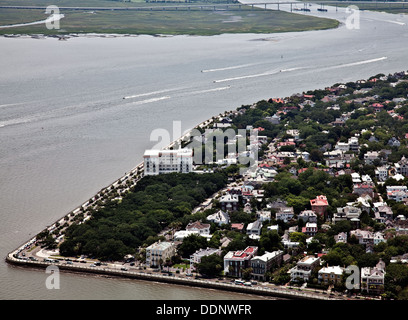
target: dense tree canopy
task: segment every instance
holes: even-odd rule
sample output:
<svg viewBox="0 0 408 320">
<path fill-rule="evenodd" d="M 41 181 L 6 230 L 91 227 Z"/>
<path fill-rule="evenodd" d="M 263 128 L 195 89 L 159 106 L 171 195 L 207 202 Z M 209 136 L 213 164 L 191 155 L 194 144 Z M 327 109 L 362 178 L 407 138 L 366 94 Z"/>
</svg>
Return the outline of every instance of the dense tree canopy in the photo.
<svg viewBox="0 0 408 320">
<path fill-rule="evenodd" d="M 226 184 L 226 175 L 221 173 L 205 174 L 183 174 L 174 173 L 165 175 L 147 176 L 140 180 L 133 190 L 124 197 L 122 201 L 111 201 L 103 208 L 95 212 L 90 220 L 84 223 L 71 225 L 66 231 L 65 240 L 60 246 L 60 254 L 68 256 L 73 256 L 84 254 L 105 260 L 121 260 L 125 254 L 132 253 L 150 237 L 155 236 L 172 222 L 178 221 L 184 224 L 188 224 L 192 209 Z"/>
</svg>

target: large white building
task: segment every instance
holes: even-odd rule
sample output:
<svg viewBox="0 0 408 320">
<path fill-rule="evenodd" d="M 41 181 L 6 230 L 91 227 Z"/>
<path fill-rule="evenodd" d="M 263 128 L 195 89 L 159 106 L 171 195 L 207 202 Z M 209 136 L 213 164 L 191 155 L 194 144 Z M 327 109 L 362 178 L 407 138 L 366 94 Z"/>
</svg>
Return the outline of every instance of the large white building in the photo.
<svg viewBox="0 0 408 320">
<path fill-rule="evenodd" d="M 176 252 L 176 247 L 174 243 L 170 242 L 163 241 L 159 241 L 155 243 L 146 248 L 146 265 L 150 267 L 156 267 L 160 265 L 162 263 L 166 261 L 166 259 L 170 259 Z"/>
<path fill-rule="evenodd" d="M 146 150 L 144 154 L 144 175 L 156 175 L 166 173 L 178 172 L 181 173 L 187 173 L 192 172 L 193 162 L 193 151 L 190 149 L 179 149 L 175 150 Z"/>
</svg>

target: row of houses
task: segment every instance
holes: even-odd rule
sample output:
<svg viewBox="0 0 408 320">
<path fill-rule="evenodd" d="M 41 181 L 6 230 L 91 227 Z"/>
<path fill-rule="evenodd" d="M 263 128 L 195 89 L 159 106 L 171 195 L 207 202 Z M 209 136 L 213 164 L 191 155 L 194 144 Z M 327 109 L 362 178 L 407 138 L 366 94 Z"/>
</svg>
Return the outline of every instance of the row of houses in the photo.
<svg viewBox="0 0 408 320">
<path fill-rule="evenodd" d="M 328 285 L 341 284 L 349 274 L 344 267 L 338 266 L 321 266 L 321 261 L 319 257 L 313 256 L 305 256 L 304 258 L 297 262 L 296 266 L 289 270 L 292 282 L 305 282 L 310 281 L 313 271 L 317 270 L 318 278 L 318 283 L 321 284 Z M 360 289 L 364 293 L 378 295 L 384 293 L 385 269 L 385 264 L 381 259 L 374 267 L 364 267 L 358 270 L 359 272 L 353 276 L 360 276 L 353 283 L 353 287 L 356 289 Z"/>
<path fill-rule="evenodd" d="M 255 280 L 265 280 L 266 273 L 273 268 L 281 266 L 281 265 L 284 260 L 284 255 L 282 250 L 271 252 L 266 252 L 260 256 L 257 255 L 258 247 L 254 246 L 250 246 L 242 250 L 228 252 L 224 257 L 224 274 L 234 277 L 240 278 L 244 277 L 246 272 L 250 272 L 250 277 Z"/>
</svg>

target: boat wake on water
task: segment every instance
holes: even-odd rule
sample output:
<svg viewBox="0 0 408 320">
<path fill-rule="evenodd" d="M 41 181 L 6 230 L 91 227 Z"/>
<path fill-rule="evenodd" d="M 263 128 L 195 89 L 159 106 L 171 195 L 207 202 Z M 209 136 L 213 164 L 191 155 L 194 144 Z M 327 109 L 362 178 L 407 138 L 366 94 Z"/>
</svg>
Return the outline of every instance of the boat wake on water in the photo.
<svg viewBox="0 0 408 320">
<path fill-rule="evenodd" d="M 242 68 L 249 67 L 261 64 L 262 63 L 252 63 L 248 64 L 245 64 L 234 66 L 225 67 L 221 68 L 208 69 L 200 71 L 203 73 L 213 72 L 224 71 L 237 69 Z"/>
</svg>

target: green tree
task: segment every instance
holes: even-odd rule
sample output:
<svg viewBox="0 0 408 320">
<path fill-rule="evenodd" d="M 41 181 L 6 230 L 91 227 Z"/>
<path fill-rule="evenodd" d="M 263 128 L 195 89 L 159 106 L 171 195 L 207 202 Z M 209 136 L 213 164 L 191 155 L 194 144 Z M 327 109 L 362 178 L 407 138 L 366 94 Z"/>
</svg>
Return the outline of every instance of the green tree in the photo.
<svg viewBox="0 0 408 320">
<path fill-rule="evenodd" d="M 196 266 L 199 273 L 206 276 L 210 277 L 214 277 L 219 275 L 223 269 L 223 260 L 221 256 L 217 254 L 213 254 L 211 255 L 202 257 L 201 262 Z"/>
<path fill-rule="evenodd" d="M 278 233 L 274 230 L 275 231 L 269 231 L 261 234 L 261 236 L 259 242 L 261 248 L 260 249 L 261 253 L 266 251 L 270 252 L 282 249 L 282 245 L 281 238 Z"/>
<path fill-rule="evenodd" d="M 208 242 L 206 238 L 196 234 L 191 234 L 183 239 L 183 242 L 178 246 L 178 250 L 179 254 L 183 257 L 190 257 L 190 255 L 194 253 L 198 250 L 204 248 L 208 247 Z"/>
</svg>

